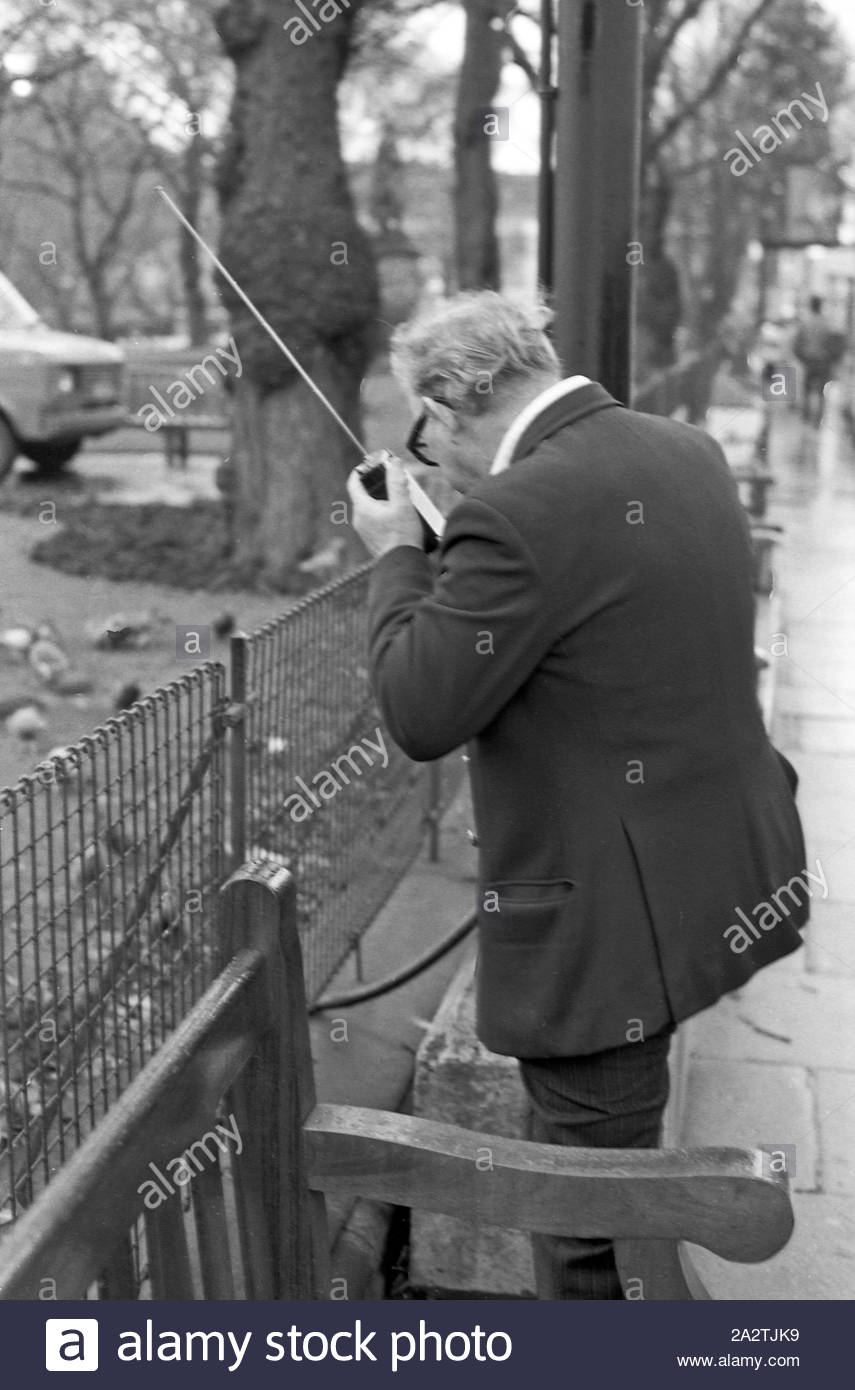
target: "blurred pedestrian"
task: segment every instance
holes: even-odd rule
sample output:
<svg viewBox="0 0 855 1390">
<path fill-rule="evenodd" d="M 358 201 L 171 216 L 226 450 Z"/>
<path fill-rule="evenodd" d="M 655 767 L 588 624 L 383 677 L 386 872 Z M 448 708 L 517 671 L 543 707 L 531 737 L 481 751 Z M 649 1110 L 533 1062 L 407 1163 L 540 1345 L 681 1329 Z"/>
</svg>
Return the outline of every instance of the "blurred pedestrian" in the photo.
<svg viewBox="0 0 855 1390">
<path fill-rule="evenodd" d="M 764 399 L 770 399 L 776 378 L 783 376 L 787 355 L 789 334 L 786 325 L 779 320 L 766 319 L 760 327 L 757 346 L 757 354 Z"/>
<path fill-rule="evenodd" d="M 794 354 L 802 366 L 803 372 L 802 397 L 802 416 L 805 421 L 812 421 L 818 426 L 822 420 L 826 387 L 833 376 L 834 369 L 844 354 L 846 344 L 845 336 L 834 330 L 824 313 L 823 299 L 818 296 L 812 296 L 809 302 L 809 311 L 798 327 L 793 346 Z"/>
</svg>

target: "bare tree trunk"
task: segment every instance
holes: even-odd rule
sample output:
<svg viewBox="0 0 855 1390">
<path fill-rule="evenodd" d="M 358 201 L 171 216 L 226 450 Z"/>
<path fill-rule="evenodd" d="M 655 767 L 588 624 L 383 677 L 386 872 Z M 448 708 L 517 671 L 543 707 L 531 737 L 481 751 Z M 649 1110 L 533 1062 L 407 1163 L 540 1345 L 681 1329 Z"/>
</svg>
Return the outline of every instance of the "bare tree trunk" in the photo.
<svg viewBox="0 0 855 1390">
<path fill-rule="evenodd" d="M 341 156 L 336 119 L 337 86 L 346 64 L 357 3 L 313 32 L 296 28 L 294 7 L 282 0 L 232 0 L 217 14 L 218 29 L 237 76 L 228 146 L 224 150 L 218 180 L 223 217 L 221 253 L 225 265 L 325 392 L 349 426 L 359 434 L 359 385 L 369 360 L 378 303 L 376 274 L 368 238 L 357 223 Z M 344 518 L 345 478 L 360 456 L 237 298 L 226 290 L 243 371 L 234 389 L 235 424 L 232 450 L 236 572 L 280 589 L 292 586 L 297 563 L 335 538 L 350 557 L 365 554 Z"/>
<path fill-rule="evenodd" d="M 207 310 L 201 282 L 199 250 L 191 235 L 181 226 L 179 245 L 179 260 L 190 341 L 193 346 L 205 344 L 208 340 Z M 191 137 L 182 157 L 183 187 L 182 210 L 192 225 L 198 228 L 204 182 L 202 137 L 198 134 Z"/>
<path fill-rule="evenodd" d="M 88 253 L 87 246 L 81 238 L 77 238 L 76 253 L 82 276 L 87 288 L 90 306 L 93 313 L 95 332 L 101 338 L 111 342 L 114 337 L 112 296 L 107 285 L 105 272 Z"/>
<path fill-rule="evenodd" d="M 646 349 L 645 371 L 661 370 L 673 364 L 675 359 L 675 335 L 682 316 L 682 300 L 679 273 L 666 248 L 666 232 L 672 204 L 673 189 L 666 170 L 660 161 L 647 168 L 647 178 L 643 192 L 641 225 L 643 257 L 639 278 L 638 322 L 642 344 Z"/>
<path fill-rule="evenodd" d="M 454 131 L 456 180 L 455 191 L 455 221 L 458 283 L 461 290 L 500 287 L 500 259 L 496 225 L 498 197 L 496 176 L 491 163 L 492 140 L 497 137 L 487 116 L 498 88 L 506 39 L 502 27 L 492 28 L 491 20 L 504 19 L 513 7 L 511 0 L 465 0 L 466 20 L 465 50 L 460 73 Z"/>
</svg>

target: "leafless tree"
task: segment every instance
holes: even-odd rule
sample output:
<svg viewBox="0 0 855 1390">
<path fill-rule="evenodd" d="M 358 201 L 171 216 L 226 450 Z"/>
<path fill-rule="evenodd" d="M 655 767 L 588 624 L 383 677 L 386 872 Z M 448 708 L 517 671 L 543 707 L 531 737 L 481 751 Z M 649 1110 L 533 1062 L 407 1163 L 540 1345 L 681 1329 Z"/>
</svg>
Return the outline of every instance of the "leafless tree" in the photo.
<svg viewBox="0 0 855 1390">
<path fill-rule="evenodd" d="M 116 302 L 133 271 L 133 259 L 128 253 L 128 237 L 139 214 L 141 188 L 153 165 L 151 148 L 145 133 L 113 104 L 108 75 L 81 51 L 67 54 L 64 71 L 48 84 L 36 83 L 27 95 L 13 97 L 19 108 L 2 169 L 2 189 L 25 201 L 30 229 L 38 229 L 38 243 L 30 249 L 45 282 L 54 284 L 53 298 L 63 318 L 69 311 L 68 275 L 78 280 L 86 292 L 87 306 L 96 332 L 107 339 L 116 335 Z"/>
<path fill-rule="evenodd" d="M 224 121 L 231 92 L 231 71 L 215 28 L 216 0 L 150 0 L 144 7 L 131 0 L 96 0 L 104 15 L 97 42 L 107 46 L 112 69 L 157 152 L 158 165 L 171 195 L 193 226 L 216 236 L 213 185 L 219 130 Z M 171 233 L 176 239 L 190 343 L 201 344 L 208 340 L 209 328 L 203 269 L 194 240 L 179 223 Z"/>
</svg>

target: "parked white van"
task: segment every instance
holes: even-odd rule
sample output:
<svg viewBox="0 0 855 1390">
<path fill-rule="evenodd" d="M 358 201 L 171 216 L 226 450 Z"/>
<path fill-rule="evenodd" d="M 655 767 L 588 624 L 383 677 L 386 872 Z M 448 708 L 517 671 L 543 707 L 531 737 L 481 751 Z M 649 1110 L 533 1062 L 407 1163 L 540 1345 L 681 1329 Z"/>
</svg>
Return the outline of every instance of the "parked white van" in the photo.
<svg viewBox="0 0 855 1390">
<path fill-rule="evenodd" d="M 50 329 L 13 285 L 0 273 L 0 481 L 8 474 L 18 453 L 34 461 L 45 474 L 56 474 L 76 453 L 87 436 L 104 434 L 126 423 L 124 396 L 124 355 L 120 349 L 99 339 Z"/>
</svg>

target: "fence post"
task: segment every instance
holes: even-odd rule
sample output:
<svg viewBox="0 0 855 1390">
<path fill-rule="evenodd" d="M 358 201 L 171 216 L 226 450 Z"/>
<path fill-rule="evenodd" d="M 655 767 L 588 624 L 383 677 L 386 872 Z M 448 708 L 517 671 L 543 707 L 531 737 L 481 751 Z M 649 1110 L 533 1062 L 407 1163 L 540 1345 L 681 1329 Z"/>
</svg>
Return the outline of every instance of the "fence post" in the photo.
<svg viewBox="0 0 855 1390">
<path fill-rule="evenodd" d="M 230 691 L 231 713 L 230 762 L 230 828 L 232 855 L 231 866 L 232 872 L 240 867 L 246 859 L 247 761 L 246 754 L 249 710 L 248 705 L 247 674 L 249 640 L 246 634 L 238 633 L 232 636 L 230 643 Z"/>
<path fill-rule="evenodd" d="M 261 1297 L 286 1300 L 327 1298 L 330 1292 L 326 1204 L 322 1192 L 309 1189 L 303 1128 L 316 1102 L 301 947 L 297 925 L 295 884 L 289 872 L 280 866 L 257 864 L 235 873 L 221 890 L 229 955 L 234 956 L 240 950 L 262 950 L 267 957 L 271 1025 L 250 1067 L 243 1074 L 231 1093 L 245 1122 L 246 1141 L 239 1172 L 247 1179 L 239 1182 L 237 1196 L 244 1215 L 245 1258 L 251 1273 L 258 1263 L 267 1266 L 266 1253 L 272 1245 L 272 1290 L 259 1290 Z"/>
</svg>

